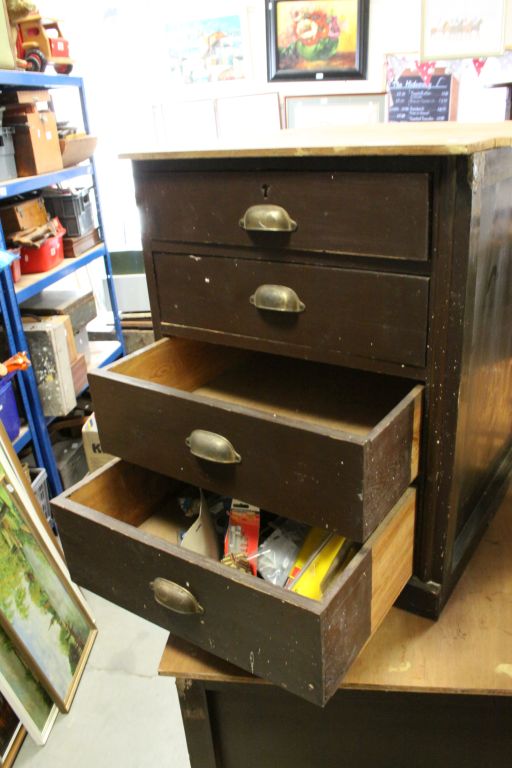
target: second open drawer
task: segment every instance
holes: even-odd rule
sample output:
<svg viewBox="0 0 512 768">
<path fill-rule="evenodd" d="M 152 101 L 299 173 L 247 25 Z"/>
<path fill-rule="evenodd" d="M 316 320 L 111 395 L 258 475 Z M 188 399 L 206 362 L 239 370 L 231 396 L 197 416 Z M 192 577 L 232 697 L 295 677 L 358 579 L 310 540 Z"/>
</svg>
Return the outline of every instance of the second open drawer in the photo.
<svg viewBox="0 0 512 768">
<path fill-rule="evenodd" d="M 360 543 L 368 538 L 417 475 L 422 393 L 422 387 L 401 379 L 182 339 L 165 339 L 90 375 L 90 385 L 103 449 L 132 463 L 228 496 L 243 499 L 268 510 L 313 525 L 334 530 Z"/>
<path fill-rule="evenodd" d="M 79 584 L 210 652 L 315 703 L 323 705 L 336 690 L 341 677 L 379 625 L 412 574 L 416 490 L 408 489 L 377 529 L 342 571 L 336 572 L 320 600 L 312 600 L 182 548 L 177 543 L 183 519 L 177 501 L 183 484 L 145 469 L 116 460 L 51 501 L 72 579 Z"/>
</svg>

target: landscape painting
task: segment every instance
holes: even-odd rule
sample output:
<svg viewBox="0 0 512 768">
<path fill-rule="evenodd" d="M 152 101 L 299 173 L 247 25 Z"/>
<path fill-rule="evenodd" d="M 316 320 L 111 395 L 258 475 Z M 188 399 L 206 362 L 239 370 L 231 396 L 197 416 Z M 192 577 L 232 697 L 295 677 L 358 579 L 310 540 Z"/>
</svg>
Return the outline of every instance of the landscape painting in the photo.
<svg viewBox="0 0 512 768">
<path fill-rule="evenodd" d="M 25 508 L 9 477 L 10 466 L 7 460 L 2 461 L 0 456 L 0 624 L 14 645 L 16 652 L 62 711 L 68 710 L 79 679 L 96 634 L 94 623 L 72 585 L 57 566 L 50 549 L 41 539 L 31 517 L 30 511 Z"/>
<path fill-rule="evenodd" d="M 58 713 L 58 709 L 42 686 L 38 682 L 31 672 L 18 656 L 13 644 L 4 631 L 0 627 L 0 691 L 23 724 L 32 738 L 40 745 L 45 743 Z"/>
</svg>

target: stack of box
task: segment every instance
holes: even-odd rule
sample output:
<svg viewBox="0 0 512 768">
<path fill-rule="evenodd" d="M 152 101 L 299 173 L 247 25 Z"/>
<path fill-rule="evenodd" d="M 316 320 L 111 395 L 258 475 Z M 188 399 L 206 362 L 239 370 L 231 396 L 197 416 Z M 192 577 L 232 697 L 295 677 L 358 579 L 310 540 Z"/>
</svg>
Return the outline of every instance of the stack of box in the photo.
<svg viewBox="0 0 512 768">
<path fill-rule="evenodd" d="M 29 176 L 61 170 L 63 166 L 56 121 L 49 90 L 13 90 L 2 93 L 0 97 L 0 104 L 5 108 L 3 124 L 14 129 L 14 146 L 17 172 L 17 176 Z"/>
<path fill-rule="evenodd" d="M 64 239 L 64 254 L 66 258 L 76 257 L 100 242 L 99 231 L 96 226 L 95 221 L 94 207 L 92 202 L 91 189 L 86 188 L 78 189 L 70 189 L 48 188 L 43 193 L 46 205 L 52 216 L 58 217 L 66 229 L 67 235 Z"/>
<path fill-rule="evenodd" d="M 32 197 L 8 205 L 0 207 L 0 218 L 5 236 L 9 245 L 20 250 L 20 272 L 24 274 L 29 273 L 44 272 L 54 267 L 64 258 L 63 241 L 64 230 L 58 218 L 50 220 L 42 196 Z"/>
<path fill-rule="evenodd" d="M 87 384 L 87 367 L 90 362 L 90 350 L 86 327 L 88 323 L 96 317 L 97 313 L 94 297 L 91 291 L 83 292 L 68 290 L 46 290 L 22 304 L 21 309 L 22 315 L 45 317 L 50 317 L 54 316 L 67 318 L 69 325 L 69 340 L 70 366 L 74 384 L 74 390 L 77 394 L 83 390 Z"/>
</svg>

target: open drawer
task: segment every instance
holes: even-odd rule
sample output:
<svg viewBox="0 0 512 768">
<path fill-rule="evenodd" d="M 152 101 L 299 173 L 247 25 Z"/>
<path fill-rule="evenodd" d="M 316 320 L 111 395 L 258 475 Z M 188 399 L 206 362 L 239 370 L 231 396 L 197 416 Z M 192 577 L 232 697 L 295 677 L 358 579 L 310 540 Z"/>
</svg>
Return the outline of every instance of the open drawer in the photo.
<svg viewBox="0 0 512 768">
<path fill-rule="evenodd" d="M 176 338 L 165 339 L 103 369 L 90 373 L 89 380 L 103 450 L 130 462 L 228 496 L 245 499 L 262 508 L 310 524 L 335 530 L 357 542 L 365 541 L 417 475 L 422 387 L 404 380 L 327 365 L 238 350 L 217 345 Z"/>
<path fill-rule="evenodd" d="M 373 634 L 412 574 L 413 543 L 416 491 L 408 488 L 386 518 L 343 570 L 335 575 L 320 601 L 311 600 L 175 545 L 181 517 L 176 498 L 183 484 L 147 470 L 116 460 L 51 501 L 72 579 L 79 584 L 206 650 L 321 706 L 335 693 L 340 680 L 369 637 Z M 157 601 L 151 587 L 156 579 L 165 579 L 173 585 L 167 608 Z"/>
</svg>

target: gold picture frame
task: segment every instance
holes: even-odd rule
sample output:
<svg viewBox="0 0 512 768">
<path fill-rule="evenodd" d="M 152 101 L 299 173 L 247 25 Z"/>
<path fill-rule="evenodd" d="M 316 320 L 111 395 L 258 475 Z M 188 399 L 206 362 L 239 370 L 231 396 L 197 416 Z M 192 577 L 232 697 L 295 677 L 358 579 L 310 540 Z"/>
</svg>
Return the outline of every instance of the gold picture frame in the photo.
<svg viewBox="0 0 512 768">
<path fill-rule="evenodd" d="M 18 656 L 63 713 L 69 710 L 84 668 L 97 634 L 96 625 L 77 587 L 71 582 L 67 568 L 55 543 L 55 538 L 43 520 L 17 457 L 2 425 L 0 427 L 0 626 L 13 645 Z"/>
</svg>

